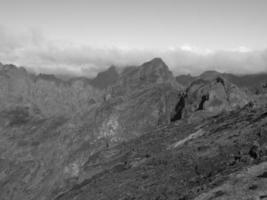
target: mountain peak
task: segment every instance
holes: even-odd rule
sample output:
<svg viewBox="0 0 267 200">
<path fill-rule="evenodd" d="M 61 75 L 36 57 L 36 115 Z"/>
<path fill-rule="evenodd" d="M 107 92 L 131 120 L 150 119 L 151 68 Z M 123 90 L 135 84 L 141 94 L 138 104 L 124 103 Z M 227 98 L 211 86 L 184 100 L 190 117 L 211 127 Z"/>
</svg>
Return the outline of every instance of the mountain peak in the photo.
<svg viewBox="0 0 267 200">
<path fill-rule="evenodd" d="M 159 57 L 157 57 L 153 58 L 150 62 L 159 63 L 164 63 L 165 64 L 163 60 Z"/>
<path fill-rule="evenodd" d="M 149 61 L 144 63 L 143 66 L 150 66 L 154 68 L 156 67 L 157 68 L 164 68 L 168 70 L 169 70 L 167 65 L 166 64 L 161 58 L 157 57 Z"/>
</svg>

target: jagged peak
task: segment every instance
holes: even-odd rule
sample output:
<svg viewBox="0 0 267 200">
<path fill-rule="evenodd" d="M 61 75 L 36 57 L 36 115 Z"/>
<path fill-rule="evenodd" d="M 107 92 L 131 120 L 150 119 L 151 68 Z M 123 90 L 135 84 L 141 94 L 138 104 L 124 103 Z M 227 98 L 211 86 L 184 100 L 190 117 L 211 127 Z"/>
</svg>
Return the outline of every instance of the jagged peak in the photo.
<svg viewBox="0 0 267 200">
<path fill-rule="evenodd" d="M 139 69 L 141 73 L 145 73 L 147 75 L 155 74 L 155 73 L 162 77 L 168 78 L 166 77 L 172 76 L 172 72 L 169 69 L 165 62 L 160 58 L 153 58 L 153 59 L 149 61 L 144 63 Z"/>
<path fill-rule="evenodd" d="M 168 69 L 168 66 L 166 64 L 161 58 L 157 57 L 155 58 L 154 58 L 151 60 L 146 62 L 141 66 L 147 67 L 145 66 L 160 67 L 162 68 L 163 67 L 167 69 Z"/>
</svg>

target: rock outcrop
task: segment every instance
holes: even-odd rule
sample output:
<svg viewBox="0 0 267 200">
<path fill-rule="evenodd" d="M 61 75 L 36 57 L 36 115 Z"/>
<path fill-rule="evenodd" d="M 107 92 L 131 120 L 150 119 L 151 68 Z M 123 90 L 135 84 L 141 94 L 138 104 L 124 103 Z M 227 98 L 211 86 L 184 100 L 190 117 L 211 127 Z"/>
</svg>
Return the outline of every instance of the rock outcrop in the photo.
<svg viewBox="0 0 267 200">
<path fill-rule="evenodd" d="M 234 110 L 238 108 L 241 108 L 248 104 L 251 100 L 251 99 L 246 93 L 236 86 L 225 79 L 219 76 L 212 78 L 209 76 L 205 78 L 201 79 L 200 78 L 192 82 L 180 99 L 176 106 L 176 113 L 171 120 L 174 121 L 184 118 L 195 119 L 200 118 L 204 119 L 209 116 L 216 115 L 220 113 Z"/>
<path fill-rule="evenodd" d="M 192 112 L 200 110 L 203 110 L 216 113 L 223 111 L 227 111 L 232 110 L 238 107 L 242 107 L 246 105 L 249 101 L 249 97 L 239 88 L 223 78 L 219 76 L 209 81 L 200 79 L 193 82 L 192 83 L 187 90 L 187 92 L 188 112 Z"/>
</svg>

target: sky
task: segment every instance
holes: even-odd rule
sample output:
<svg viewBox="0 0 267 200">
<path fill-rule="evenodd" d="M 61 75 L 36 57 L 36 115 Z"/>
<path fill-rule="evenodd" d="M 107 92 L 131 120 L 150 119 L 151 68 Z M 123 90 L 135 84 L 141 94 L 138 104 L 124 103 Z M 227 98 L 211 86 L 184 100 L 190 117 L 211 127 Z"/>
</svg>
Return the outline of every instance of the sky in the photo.
<svg viewBox="0 0 267 200">
<path fill-rule="evenodd" d="M 214 69 L 227 72 L 240 73 L 255 73 L 267 70 L 267 0 L 261 0 L 119 0 L 0 0 L 0 62 L 24 65 L 37 72 L 83 74 L 91 76 L 111 65 L 123 66 L 140 64 L 154 57 L 162 57 L 169 66 L 176 74 L 183 73 L 197 74 L 208 69 Z"/>
</svg>

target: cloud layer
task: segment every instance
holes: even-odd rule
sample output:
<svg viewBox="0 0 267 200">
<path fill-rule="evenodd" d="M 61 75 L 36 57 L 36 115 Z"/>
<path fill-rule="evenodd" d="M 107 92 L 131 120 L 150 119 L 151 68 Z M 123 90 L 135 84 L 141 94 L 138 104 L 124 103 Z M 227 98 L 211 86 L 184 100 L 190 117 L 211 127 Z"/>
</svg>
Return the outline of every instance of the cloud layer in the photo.
<svg viewBox="0 0 267 200">
<path fill-rule="evenodd" d="M 17 65 L 23 66 L 37 73 L 45 73 L 68 74 L 78 75 L 95 76 L 97 72 L 102 71 L 112 65 L 120 67 L 135 65 L 139 65 L 155 57 L 161 57 L 175 74 L 181 74 L 188 73 L 196 75 L 206 70 L 217 70 L 223 72 L 228 72 L 241 74 L 250 73 L 267 72 L 267 50 L 257 51 L 253 51 L 245 47 L 238 47 L 237 49 L 218 51 L 212 51 L 208 49 L 201 49 L 187 45 L 180 47 L 173 47 L 159 50 L 153 49 L 136 49 L 117 47 L 95 47 L 88 45 L 79 45 L 66 41 L 50 40 L 44 36 L 41 32 L 36 30 L 12 31 L 6 28 L 0 26 L 0 62 L 5 63 L 13 63 Z"/>
</svg>

